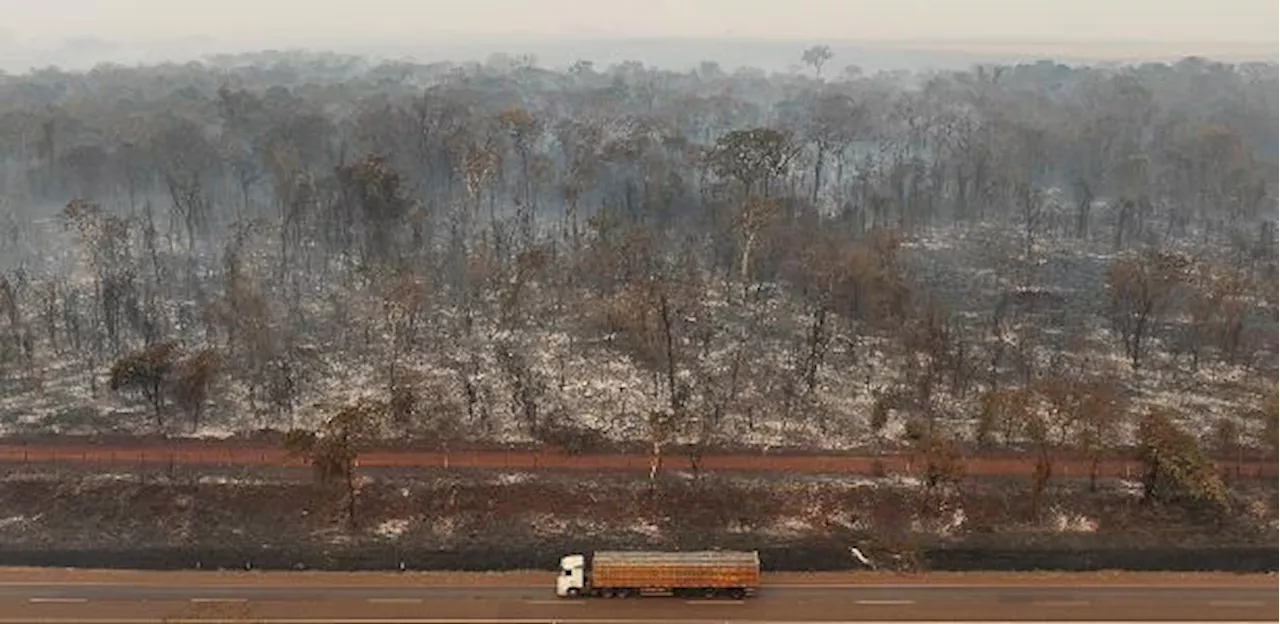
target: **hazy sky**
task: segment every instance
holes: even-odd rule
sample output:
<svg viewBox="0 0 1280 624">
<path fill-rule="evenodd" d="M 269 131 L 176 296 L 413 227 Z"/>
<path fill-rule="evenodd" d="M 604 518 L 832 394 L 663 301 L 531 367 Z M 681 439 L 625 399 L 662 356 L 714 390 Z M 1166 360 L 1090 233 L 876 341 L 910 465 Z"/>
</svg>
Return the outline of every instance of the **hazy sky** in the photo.
<svg viewBox="0 0 1280 624">
<path fill-rule="evenodd" d="M 904 40 L 1120 40 L 1234 42 L 1276 42 L 1279 0 L 447 0 L 0 0 L 0 27 L 11 41 L 34 41 L 86 36 L 129 41 L 208 36 L 224 42 L 315 45 L 388 39 L 402 41 L 418 35 L 440 33 L 485 34 L 654 36 L 726 36 L 822 40 L 853 39 Z"/>
</svg>

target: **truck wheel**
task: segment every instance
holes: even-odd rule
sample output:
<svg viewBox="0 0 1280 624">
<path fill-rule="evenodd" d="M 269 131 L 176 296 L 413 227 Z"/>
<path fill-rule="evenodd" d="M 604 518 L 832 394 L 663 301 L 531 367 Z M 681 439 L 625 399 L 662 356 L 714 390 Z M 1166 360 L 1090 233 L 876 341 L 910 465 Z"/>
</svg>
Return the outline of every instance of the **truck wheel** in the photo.
<svg viewBox="0 0 1280 624">
<path fill-rule="evenodd" d="M 740 600 L 745 598 L 746 593 L 743 588 L 733 588 L 729 590 L 728 594 L 731 599 Z"/>
<path fill-rule="evenodd" d="M 567 591 L 567 596 L 570 598 L 578 598 L 580 595 L 580 590 L 577 588 L 569 588 Z"/>
</svg>

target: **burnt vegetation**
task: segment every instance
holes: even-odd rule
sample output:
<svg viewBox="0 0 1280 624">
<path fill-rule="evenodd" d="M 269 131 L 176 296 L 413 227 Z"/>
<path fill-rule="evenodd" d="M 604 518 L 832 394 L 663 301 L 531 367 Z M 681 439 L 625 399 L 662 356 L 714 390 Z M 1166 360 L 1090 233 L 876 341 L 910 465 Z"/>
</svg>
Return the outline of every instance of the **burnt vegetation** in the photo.
<svg viewBox="0 0 1280 624">
<path fill-rule="evenodd" d="M 1239 461 L 1273 456 L 1276 443 L 1276 65 L 1225 65 L 1201 59 L 1107 69 L 1041 63 L 928 74 L 833 72 L 831 49 L 818 45 L 801 56 L 811 73 L 725 72 L 712 62 L 682 73 L 629 62 L 601 70 L 584 61 L 563 72 L 521 61 L 376 65 L 337 55 L 272 54 L 215 58 L 205 63 L 0 76 L 0 270 L 0 426 L 7 432 L 200 434 L 275 429 L 345 493 L 351 523 L 356 521 L 355 453 L 383 438 L 412 438 L 434 446 L 523 442 L 583 451 L 605 443 L 638 445 L 652 454 L 655 476 L 664 454 L 722 447 L 894 448 L 928 457 L 928 488 L 946 488 L 962 454 L 1012 448 L 1037 457 L 1030 513 L 1038 516 L 1063 452 L 1100 459 L 1122 451 L 1149 459 L 1146 489 L 1151 500 L 1217 501 L 1216 486 L 1200 467 L 1203 452 Z"/>
</svg>

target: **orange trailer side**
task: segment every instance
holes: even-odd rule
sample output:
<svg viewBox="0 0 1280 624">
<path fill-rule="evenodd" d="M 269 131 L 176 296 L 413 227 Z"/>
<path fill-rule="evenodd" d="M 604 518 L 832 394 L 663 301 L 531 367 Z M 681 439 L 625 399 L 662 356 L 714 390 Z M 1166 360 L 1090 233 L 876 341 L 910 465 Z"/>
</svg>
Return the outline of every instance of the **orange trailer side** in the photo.
<svg viewBox="0 0 1280 624">
<path fill-rule="evenodd" d="M 760 570 L 758 554 L 754 552 L 703 551 L 699 552 L 598 552 L 593 559 L 591 573 L 591 584 L 598 588 L 665 589 L 705 588 L 726 589 L 733 588 L 754 589 L 759 586 Z"/>
</svg>

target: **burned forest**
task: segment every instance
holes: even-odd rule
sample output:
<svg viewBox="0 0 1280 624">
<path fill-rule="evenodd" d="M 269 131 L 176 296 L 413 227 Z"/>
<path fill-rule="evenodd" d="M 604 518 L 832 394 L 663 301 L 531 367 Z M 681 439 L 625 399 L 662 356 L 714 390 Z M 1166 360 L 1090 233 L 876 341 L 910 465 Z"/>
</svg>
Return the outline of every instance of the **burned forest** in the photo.
<svg viewBox="0 0 1280 624">
<path fill-rule="evenodd" d="M 1227 65 L 1203 59 L 1109 67 L 1068 66 L 1048 61 L 954 72 L 864 72 L 820 47 L 797 52 L 800 72 L 726 71 L 711 61 L 683 73 L 630 63 L 544 68 L 529 56 L 451 63 L 374 62 L 335 54 L 273 53 L 214 57 L 199 63 L 129 67 L 102 65 L 81 74 L 50 68 L 0 77 L 0 427 L 5 435 L 237 436 L 270 429 L 311 450 L 334 435 L 368 445 L 396 439 L 427 447 L 518 444 L 585 450 L 633 446 L 658 455 L 668 448 L 961 452 L 1016 451 L 1043 457 L 1047 479 L 1055 453 L 1106 456 L 1185 436 L 1197 453 L 1226 458 L 1273 458 L 1277 440 L 1276 65 Z"/>
</svg>

